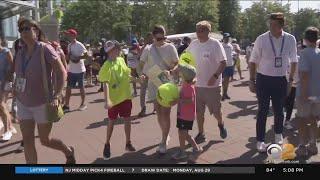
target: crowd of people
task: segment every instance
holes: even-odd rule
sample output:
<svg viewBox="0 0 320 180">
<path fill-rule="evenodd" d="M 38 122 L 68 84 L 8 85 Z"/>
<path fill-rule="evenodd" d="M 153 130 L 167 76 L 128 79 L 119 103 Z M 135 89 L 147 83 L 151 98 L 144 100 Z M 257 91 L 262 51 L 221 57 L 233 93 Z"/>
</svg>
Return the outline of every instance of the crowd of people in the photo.
<svg viewBox="0 0 320 180">
<path fill-rule="evenodd" d="M 74 29 L 69 29 L 64 32 L 70 44 L 46 41 L 41 29 L 37 23 L 29 19 L 21 18 L 18 23 L 19 30 L 21 37 L 14 44 L 13 52 L 0 45 L 0 113 L 4 128 L 2 140 L 7 141 L 18 131 L 12 125 L 13 121 L 19 122 L 23 140 L 19 149 L 24 150 L 26 162 L 32 164 L 37 163 L 37 154 L 35 146 L 35 124 L 37 126 L 41 144 L 63 152 L 67 159 L 66 163 L 76 163 L 74 148 L 63 143 L 63 141 L 50 136 L 53 122 L 48 120 L 48 107 L 58 107 L 62 103 L 64 113 L 70 112 L 70 99 L 72 89 L 79 89 L 81 96 L 80 111 L 84 111 L 88 108 L 86 104 L 86 87 L 91 87 L 95 85 L 102 85 L 98 92 L 102 92 L 105 100 L 105 108 L 108 112 L 107 136 L 103 152 L 103 157 L 108 160 L 111 156 L 111 139 L 115 122 L 121 118 L 124 120 L 125 139 L 126 143 L 125 150 L 131 152 L 136 150 L 131 139 L 132 99 L 138 95 L 137 87 L 140 83 L 140 112 L 138 116 L 142 117 L 146 115 L 146 103 L 151 103 L 157 116 L 158 123 L 161 130 L 161 140 L 157 151 L 162 154 L 167 153 L 167 147 L 170 140 L 170 115 L 173 106 L 177 105 L 176 127 L 178 128 L 179 150 L 171 157 L 175 159 L 182 159 L 187 158 L 186 149 L 186 140 L 193 148 L 192 158 L 197 157 L 203 150 L 200 144 L 207 140 L 204 125 L 206 107 L 217 122 L 221 139 L 227 138 L 228 134 L 224 119 L 221 102 L 232 98 L 228 94 L 230 80 L 235 80 L 234 73 L 236 68 L 240 79 L 244 79 L 241 72 L 240 57 L 241 50 L 236 39 L 232 39 L 230 33 L 224 33 L 222 41 L 209 37 L 212 25 L 207 21 L 200 21 L 195 26 L 197 38 L 193 40 L 188 37 L 181 39 L 182 44 L 175 45 L 166 39 L 166 29 L 162 26 L 157 24 L 145 38 L 131 40 L 127 53 L 123 49 L 123 45 L 115 40 L 102 39 L 97 47 L 91 48 L 89 44 L 83 44 L 77 40 L 78 32 Z M 294 36 L 284 31 L 285 19 L 283 13 L 272 13 L 268 21 L 269 31 L 259 36 L 254 43 L 249 44 L 246 50 L 246 59 L 250 73 L 249 90 L 257 95 L 258 105 L 256 128 L 257 151 L 261 153 L 266 152 L 267 146 L 265 142 L 266 121 L 271 99 L 274 118 L 275 143 L 280 145 L 284 144 L 283 135 L 283 128 L 292 129 L 291 121 L 292 111 L 295 103 L 297 108 L 296 117 L 299 123 L 299 145 L 296 151 L 298 156 L 304 156 L 319 154 L 317 147 L 318 129 L 317 123 L 320 118 L 320 67 L 320 50 L 317 43 L 319 31 L 316 27 L 309 27 L 305 32 L 303 41 L 298 45 Z M 163 94 L 159 89 L 165 85 L 167 89 L 179 87 L 178 96 L 168 104 L 159 102 L 159 98 L 165 98 L 171 94 Z M 187 52 L 191 53 L 196 65 L 181 64 L 179 56 Z M 194 119 L 198 126 L 198 133 L 195 138 L 191 137 L 188 132 L 193 129 Z M 7 102 L 10 94 L 12 98 L 12 114 L 9 113 Z M 44 66 L 38 62 L 45 62 Z"/>
</svg>

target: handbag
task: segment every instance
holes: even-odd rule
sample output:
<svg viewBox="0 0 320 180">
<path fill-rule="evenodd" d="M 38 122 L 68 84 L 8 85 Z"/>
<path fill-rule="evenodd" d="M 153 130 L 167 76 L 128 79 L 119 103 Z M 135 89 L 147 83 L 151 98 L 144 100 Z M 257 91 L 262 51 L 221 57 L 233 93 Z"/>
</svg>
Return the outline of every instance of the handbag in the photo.
<svg viewBox="0 0 320 180">
<path fill-rule="evenodd" d="M 60 121 L 64 114 L 64 112 L 61 105 L 59 101 L 58 102 L 58 106 L 52 106 L 51 104 L 52 100 L 50 97 L 48 83 L 47 75 L 46 62 L 45 64 L 44 49 L 42 44 L 41 46 L 41 60 L 42 72 L 42 76 L 45 93 L 46 100 L 46 104 L 47 120 L 52 123 Z"/>
<path fill-rule="evenodd" d="M 147 75 L 149 79 L 154 85 L 158 87 L 163 84 L 170 82 L 170 80 L 169 78 L 165 73 L 163 70 L 162 71 L 159 64 L 155 63 L 149 70 L 147 74 Z M 157 48 L 158 47 L 154 47 L 156 53 L 161 60 L 164 65 L 167 68 L 165 69 L 169 69 L 169 65 L 166 62 L 162 57 L 160 53 Z"/>
</svg>

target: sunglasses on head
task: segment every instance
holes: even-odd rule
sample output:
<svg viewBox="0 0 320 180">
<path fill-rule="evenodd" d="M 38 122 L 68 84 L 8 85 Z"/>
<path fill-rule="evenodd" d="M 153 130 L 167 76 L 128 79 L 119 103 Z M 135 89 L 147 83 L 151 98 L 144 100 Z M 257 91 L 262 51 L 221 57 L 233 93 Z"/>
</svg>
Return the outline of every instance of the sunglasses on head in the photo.
<svg viewBox="0 0 320 180">
<path fill-rule="evenodd" d="M 25 31 L 28 32 L 33 28 L 31 27 L 22 27 L 18 29 L 19 33 L 21 33 Z"/>
</svg>

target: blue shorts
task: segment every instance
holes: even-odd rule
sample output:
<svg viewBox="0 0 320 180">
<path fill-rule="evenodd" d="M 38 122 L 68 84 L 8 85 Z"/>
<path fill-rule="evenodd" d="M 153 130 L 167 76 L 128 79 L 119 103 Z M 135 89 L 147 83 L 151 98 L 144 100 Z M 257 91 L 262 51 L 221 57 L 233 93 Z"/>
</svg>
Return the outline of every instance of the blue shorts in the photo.
<svg viewBox="0 0 320 180">
<path fill-rule="evenodd" d="M 83 88 L 84 86 L 83 87 L 84 83 L 84 72 L 82 73 L 74 73 L 68 72 L 67 83 L 67 87 L 74 88 Z"/>
<path fill-rule="evenodd" d="M 222 75 L 224 77 L 229 77 L 233 76 L 234 72 L 234 67 L 232 66 L 228 66 L 230 67 L 226 67 Z"/>
</svg>

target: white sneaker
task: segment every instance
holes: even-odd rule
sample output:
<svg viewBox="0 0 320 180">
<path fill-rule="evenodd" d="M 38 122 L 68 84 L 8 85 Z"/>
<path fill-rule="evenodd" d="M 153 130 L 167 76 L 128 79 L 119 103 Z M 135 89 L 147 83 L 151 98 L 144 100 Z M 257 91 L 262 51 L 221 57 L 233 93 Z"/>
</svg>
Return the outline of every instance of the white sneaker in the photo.
<svg viewBox="0 0 320 180">
<path fill-rule="evenodd" d="M 160 143 L 158 148 L 157 151 L 161 154 L 165 154 L 167 151 L 166 144 L 164 143 Z"/>
<path fill-rule="evenodd" d="M 4 141 L 9 141 L 10 140 L 12 136 L 12 132 L 11 131 L 7 131 L 7 132 L 3 134 L 2 139 Z"/>
<path fill-rule="evenodd" d="M 293 127 L 290 121 L 286 121 L 284 125 L 284 127 L 288 130 L 294 129 L 293 128 Z"/>
<path fill-rule="evenodd" d="M 2 121 L 0 121 L 0 132 L 4 126 Z"/>
<path fill-rule="evenodd" d="M 171 138 L 168 134 L 166 142 L 167 147 Z"/>
<path fill-rule="evenodd" d="M 282 145 L 283 143 L 283 138 L 282 134 L 275 134 L 275 144 L 277 144 Z"/>
<path fill-rule="evenodd" d="M 267 145 L 263 142 L 258 141 L 257 144 L 257 151 L 261 153 L 267 152 L 266 151 Z"/>
<path fill-rule="evenodd" d="M 13 127 L 9 130 L 13 133 L 11 134 L 17 134 L 17 130 L 12 126 Z"/>
<path fill-rule="evenodd" d="M 83 111 L 87 109 L 87 105 L 81 105 L 79 108 L 80 111 Z"/>
</svg>

